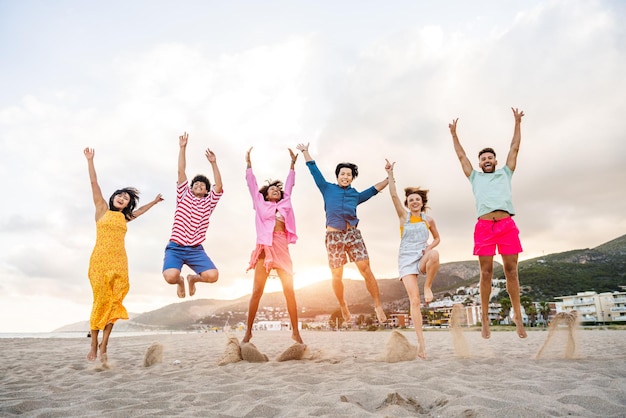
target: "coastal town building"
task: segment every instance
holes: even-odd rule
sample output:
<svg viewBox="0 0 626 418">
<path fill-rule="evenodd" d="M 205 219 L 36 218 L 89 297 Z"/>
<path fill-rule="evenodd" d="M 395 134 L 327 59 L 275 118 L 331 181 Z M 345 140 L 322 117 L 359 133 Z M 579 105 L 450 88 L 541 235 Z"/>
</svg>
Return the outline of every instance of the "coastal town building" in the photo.
<svg viewBox="0 0 626 418">
<path fill-rule="evenodd" d="M 626 323 L 626 292 L 606 292 L 598 294 L 594 291 L 589 291 L 585 292 L 580 292 L 575 295 L 557 297 L 554 299 L 561 300 L 556 304 L 557 312 L 565 312 L 575 310 L 579 313 L 579 317 L 582 323 Z"/>
</svg>

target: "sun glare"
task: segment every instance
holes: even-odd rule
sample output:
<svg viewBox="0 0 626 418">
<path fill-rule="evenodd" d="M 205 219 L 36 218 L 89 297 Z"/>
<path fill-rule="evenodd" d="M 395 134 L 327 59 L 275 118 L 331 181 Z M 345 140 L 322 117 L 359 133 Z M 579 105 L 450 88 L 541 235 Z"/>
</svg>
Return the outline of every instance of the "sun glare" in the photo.
<svg viewBox="0 0 626 418">
<path fill-rule="evenodd" d="M 330 270 L 326 265 L 313 268 L 305 269 L 300 269 L 294 272 L 294 288 L 299 289 L 320 281 L 330 280 L 331 276 Z M 276 271 L 272 271 L 266 284 L 265 291 L 266 293 L 271 292 L 282 292 L 282 285 L 275 272 Z M 346 269 L 344 272 L 344 278 L 355 278 L 351 269 Z M 358 272 L 355 273 L 359 278 Z M 277 280 L 272 280 L 273 277 Z"/>
</svg>

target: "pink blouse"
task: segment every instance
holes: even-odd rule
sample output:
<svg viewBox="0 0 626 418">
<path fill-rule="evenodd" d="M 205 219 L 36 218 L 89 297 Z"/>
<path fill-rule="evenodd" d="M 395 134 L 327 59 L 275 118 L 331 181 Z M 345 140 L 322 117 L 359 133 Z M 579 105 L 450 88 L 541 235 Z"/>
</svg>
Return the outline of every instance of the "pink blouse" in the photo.
<svg viewBox="0 0 626 418">
<path fill-rule="evenodd" d="M 296 232 L 295 217 L 291 201 L 291 193 L 295 183 L 295 171 L 290 169 L 283 188 L 283 198 L 277 202 L 266 201 L 263 195 L 259 192 L 259 188 L 255 177 L 251 168 L 246 169 L 246 180 L 253 203 L 253 207 L 256 213 L 255 219 L 255 223 L 257 235 L 257 244 L 259 244 L 271 246 L 276 219 L 277 210 L 284 219 L 288 243 L 292 244 L 296 242 L 297 238 Z"/>
</svg>

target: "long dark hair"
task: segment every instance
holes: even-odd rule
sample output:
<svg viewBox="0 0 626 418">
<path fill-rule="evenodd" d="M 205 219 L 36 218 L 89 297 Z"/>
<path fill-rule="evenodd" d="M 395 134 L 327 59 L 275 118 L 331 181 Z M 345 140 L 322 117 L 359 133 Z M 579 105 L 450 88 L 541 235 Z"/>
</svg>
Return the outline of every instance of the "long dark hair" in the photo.
<svg viewBox="0 0 626 418">
<path fill-rule="evenodd" d="M 115 207 L 113 203 L 115 196 L 119 195 L 123 193 L 127 193 L 130 198 L 128 205 L 121 211 L 124 215 L 127 221 L 134 219 L 133 213 L 139 199 L 139 192 L 136 188 L 130 187 L 125 188 L 116 190 L 111 196 L 109 200 L 109 210 L 116 211 L 120 211 Z"/>
</svg>

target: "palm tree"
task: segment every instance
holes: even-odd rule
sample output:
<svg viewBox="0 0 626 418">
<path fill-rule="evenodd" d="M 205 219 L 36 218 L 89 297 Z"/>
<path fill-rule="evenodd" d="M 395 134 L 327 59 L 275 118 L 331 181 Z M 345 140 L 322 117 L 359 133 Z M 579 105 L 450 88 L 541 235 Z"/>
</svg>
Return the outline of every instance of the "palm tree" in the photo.
<svg viewBox="0 0 626 418">
<path fill-rule="evenodd" d="M 511 302 L 509 298 L 501 298 L 499 302 L 501 306 L 500 313 L 501 317 L 502 317 L 506 324 L 509 324 L 509 316 L 510 310 L 512 306 Z"/>
<path fill-rule="evenodd" d="M 551 311 L 551 309 L 550 305 L 547 301 L 543 301 L 539 303 L 540 310 L 539 308 L 540 315 L 541 314 L 544 321 L 544 326 L 547 326 L 549 315 Z"/>
<path fill-rule="evenodd" d="M 521 296 L 520 299 L 520 304 L 524 307 L 525 311 L 530 307 L 533 303 L 532 299 L 528 296 Z"/>
<path fill-rule="evenodd" d="M 536 317 L 538 312 L 534 304 L 531 304 L 528 308 L 524 308 L 526 309 L 526 314 L 527 314 L 529 318 L 529 322 L 531 327 L 535 324 Z"/>
</svg>

